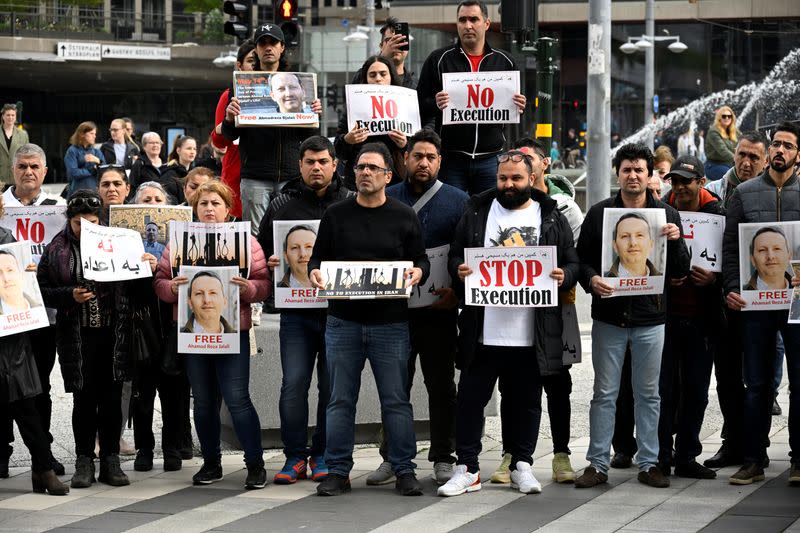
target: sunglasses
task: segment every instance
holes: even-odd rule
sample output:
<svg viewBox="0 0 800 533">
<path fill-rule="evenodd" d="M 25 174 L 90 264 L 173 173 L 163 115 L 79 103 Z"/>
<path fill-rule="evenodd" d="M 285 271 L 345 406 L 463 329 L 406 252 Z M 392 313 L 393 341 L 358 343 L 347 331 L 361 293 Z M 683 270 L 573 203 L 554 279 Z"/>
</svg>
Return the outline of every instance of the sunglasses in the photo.
<svg viewBox="0 0 800 533">
<path fill-rule="evenodd" d="M 675 176 L 670 179 L 671 183 L 675 186 L 680 185 L 689 185 L 694 181 L 700 179 L 698 178 L 690 178 Z"/>
<path fill-rule="evenodd" d="M 94 209 L 100 208 L 102 204 L 99 198 L 93 197 L 79 197 L 71 199 L 68 203 L 68 208 L 81 208 L 85 207 L 89 208 Z"/>
<path fill-rule="evenodd" d="M 517 163 L 525 160 L 528 155 L 522 152 L 516 151 L 511 151 L 497 156 L 498 163 L 504 163 L 509 161 Z"/>
<path fill-rule="evenodd" d="M 731 119 L 734 117 L 730 114 L 723 114 L 719 116 L 721 117 L 719 118 L 724 119 Z"/>
<path fill-rule="evenodd" d="M 98 166 L 98 169 L 102 171 L 103 170 L 111 169 L 118 170 L 124 170 L 124 166 L 123 165 L 113 164 L 106 164 Z"/>
<path fill-rule="evenodd" d="M 371 164 L 359 164 L 353 167 L 356 173 L 362 173 L 369 169 L 369 172 L 374 174 L 380 171 L 386 173 L 391 169 L 381 167 Z"/>
</svg>

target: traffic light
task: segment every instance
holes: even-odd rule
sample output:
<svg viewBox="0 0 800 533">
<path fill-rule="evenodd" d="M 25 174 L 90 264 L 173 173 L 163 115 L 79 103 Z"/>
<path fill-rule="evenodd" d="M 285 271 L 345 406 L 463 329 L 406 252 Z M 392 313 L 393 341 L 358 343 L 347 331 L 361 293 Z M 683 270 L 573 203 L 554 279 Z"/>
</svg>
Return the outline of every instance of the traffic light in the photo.
<svg viewBox="0 0 800 533">
<path fill-rule="evenodd" d="M 503 32 L 516 32 L 520 30 L 531 31 L 535 29 L 537 25 L 537 20 L 538 0 L 502 0 L 500 5 L 501 23 L 501 28 Z"/>
<path fill-rule="evenodd" d="M 295 48 L 299 46 L 300 42 L 300 26 L 298 22 L 298 0 L 274 0 L 274 5 L 275 21 L 280 27 L 284 34 L 285 40 L 285 45 L 289 48 Z"/>
<path fill-rule="evenodd" d="M 224 23 L 224 33 L 236 37 L 240 40 L 245 40 L 250 37 L 252 30 L 252 15 L 251 0 L 225 0 L 223 6 L 223 12 L 232 18 Z"/>
<path fill-rule="evenodd" d="M 338 105 L 339 91 L 338 85 L 335 83 L 327 85 L 325 94 L 327 101 L 328 105 L 336 109 Z"/>
</svg>

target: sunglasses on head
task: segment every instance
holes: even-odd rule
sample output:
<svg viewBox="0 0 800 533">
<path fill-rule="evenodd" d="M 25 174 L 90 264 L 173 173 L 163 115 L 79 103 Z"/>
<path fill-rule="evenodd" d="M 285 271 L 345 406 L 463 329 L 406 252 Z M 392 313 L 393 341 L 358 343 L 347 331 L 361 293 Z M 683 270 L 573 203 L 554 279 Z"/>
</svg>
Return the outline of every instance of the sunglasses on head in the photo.
<svg viewBox="0 0 800 533">
<path fill-rule="evenodd" d="M 511 151 L 504 153 L 497 156 L 498 163 L 504 163 L 510 161 L 517 163 L 526 160 L 523 158 L 529 157 L 528 155 L 520 151 Z"/>
<path fill-rule="evenodd" d="M 78 197 L 71 199 L 68 203 L 68 208 L 81 208 L 86 207 L 94 209 L 101 207 L 102 204 L 99 198 L 93 197 Z"/>
<path fill-rule="evenodd" d="M 97 167 L 100 171 L 110 169 L 120 170 L 124 170 L 124 166 L 123 165 L 113 164 L 104 164 Z"/>
</svg>

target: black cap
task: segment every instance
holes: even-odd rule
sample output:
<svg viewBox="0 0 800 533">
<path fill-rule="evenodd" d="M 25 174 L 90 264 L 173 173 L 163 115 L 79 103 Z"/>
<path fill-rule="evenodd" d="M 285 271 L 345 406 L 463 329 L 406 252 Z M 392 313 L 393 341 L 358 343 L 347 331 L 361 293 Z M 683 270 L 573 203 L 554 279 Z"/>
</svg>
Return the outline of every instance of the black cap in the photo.
<svg viewBox="0 0 800 533">
<path fill-rule="evenodd" d="M 285 42 L 285 38 L 282 30 L 277 24 L 271 23 L 259 25 L 254 31 L 253 42 L 257 44 L 262 37 L 269 36 L 280 42 Z"/>
<path fill-rule="evenodd" d="M 695 179 L 704 177 L 704 166 L 697 157 L 689 155 L 685 155 L 677 158 L 673 163 L 670 172 L 663 178 L 666 179 L 671 178 L 673 175 L 682 177 Z"/>
</svg>

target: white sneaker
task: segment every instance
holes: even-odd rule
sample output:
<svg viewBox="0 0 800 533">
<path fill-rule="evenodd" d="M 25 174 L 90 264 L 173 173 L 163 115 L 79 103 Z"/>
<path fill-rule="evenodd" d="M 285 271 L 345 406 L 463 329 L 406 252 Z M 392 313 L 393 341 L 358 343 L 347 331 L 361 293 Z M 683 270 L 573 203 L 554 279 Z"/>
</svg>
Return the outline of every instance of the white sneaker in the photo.
<svg viewBox="0 0 800 533">
<path fill-rule="evenodd" d="M 437 489 L 438 496 L 454 496 L 462 494 L 466 492 L 473 492 L 482 489 L 479 473 L 468 473 L 466 465 L 456 465 L 453 471 L 453 475 L 447 483 Z"/>
<path fill-rule="evenodd" d="M 535 477 L 532 471 L 532 466 L 526 462 L 518 461 L 515 470 L 511 471 L 511 489 L 517 489 L 523 494 L 537 493 L 541 493 L 542 488 L 540 483 Z"/>
</svg>

